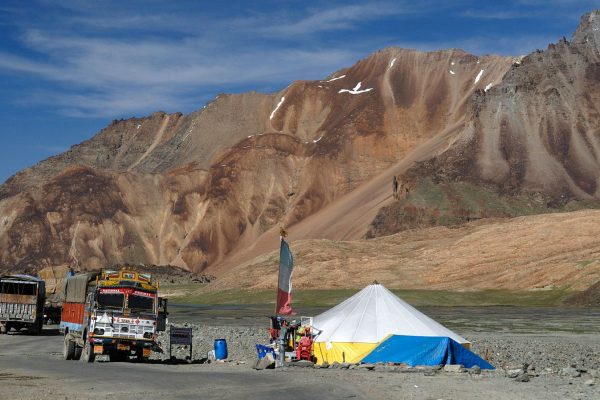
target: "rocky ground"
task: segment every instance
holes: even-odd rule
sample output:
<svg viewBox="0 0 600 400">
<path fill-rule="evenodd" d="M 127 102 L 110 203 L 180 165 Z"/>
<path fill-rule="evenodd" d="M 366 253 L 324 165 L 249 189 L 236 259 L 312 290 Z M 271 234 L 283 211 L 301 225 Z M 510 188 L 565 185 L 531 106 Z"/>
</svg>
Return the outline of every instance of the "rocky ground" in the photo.
<svg viewBox="0 0 600 400">
<path fill-rule="evenodd" d="M 574 334 L 568 333 L 542 334 L 471 333 L 466 336 L 472 343 L 472 350 L 487 360 L 498 369 L 492 372 L 483 371 L 484 375 L 491 375 L 521 382 L 527 382 L 541 377 L 571 380 L 572 385 L 574 380 L 588 389 L 594 396 L 585 398 L 595 398 L 600 395 L 600 336 L 596 334 Z M 223 338 L 228 342 L 229 356 L 228 363 L 253 365 L 256 360 L 255 343 L 267 343 L 268 336 L 266 328 L 250 327 L 210 326 L 195 324 L 184 324 L 192 327 L 194 335 L 193 346 L 193 362 L 207 363 L 207 352 L 213 349 L 214 338 Z M 371 367 L 346 365 L 336 365 L 329 368 L 341 369 L 373 370 L 377 372 L 414 372 L 427 375 L 465 373 L 472 375 L 481 373 L 477 369 L 473 370 L 448 368 L 444 369 L 428 368 L 407 368 L 403 366 L 380 365 Z M 173 346 L 173 355 L 179 359 L 184 359 L 189 354 L 187 348 L 180 346 Z M 160 337 L 160 342 L 164 349 L 168 349 L 168 335 L 164 332 Z M 168 352 L 153 355 L 155 359 L 168 360 Z"/>
<path fill-rule="evenodd" d="M 268 333 L 266 328 L 246 327 L 218 326 L 211 326 L 195 324 L 176 324 L 177 327 L 193 327 L 193 344 L 192 348 L 194 361 L 204 361 L 207 357 L 207 353 L 214 348 L 214 339 L 225 339 L 228 345 L 228 351 L 229 359 L 236 362 L 252 363 L 256 358 L 255 343 L 268 343 Z M 164 353 L 154 353 L 153 359 L 168 360 L 169 342 L 168 330 L 159 334 L 159 341 L 160 347 L 164 349 Z M 180 359 L 184 359 L 189 354 L 189 350 L 182 346 L 173 346 L 172 352 L 174 356 Z"/>
</svg>

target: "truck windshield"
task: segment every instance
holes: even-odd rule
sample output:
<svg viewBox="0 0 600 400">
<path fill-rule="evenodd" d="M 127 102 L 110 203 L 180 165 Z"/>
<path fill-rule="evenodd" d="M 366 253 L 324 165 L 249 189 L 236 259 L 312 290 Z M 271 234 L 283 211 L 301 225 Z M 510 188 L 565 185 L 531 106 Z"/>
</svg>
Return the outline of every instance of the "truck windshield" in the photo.
<svg viewBox="0 0 600 400">
<path fill-rule="evenodd" d="M 104 309 L 108 308 L 113 309 L 122 309 L 124 302 L 124 295 L 121 293 L 104 293 L 100 292 L 98 295 L 97 300 L 99 307 Z"/>
<path fill-rule="evenodd" d="M 25 283 L 6 281 L 0 281 L 0 293 L 8 294 L 25 295 L 36 295 L 36 283 Z"/>
<path fill-rule="evenodd" d="M 130 309 L 134 311 L 146 312 L 153 313 L 154 311 L 154 297 L 150 297 L 149 295 L 140 295 L 133 293 L 128 296 L 128 304 Z"/>
</svg>

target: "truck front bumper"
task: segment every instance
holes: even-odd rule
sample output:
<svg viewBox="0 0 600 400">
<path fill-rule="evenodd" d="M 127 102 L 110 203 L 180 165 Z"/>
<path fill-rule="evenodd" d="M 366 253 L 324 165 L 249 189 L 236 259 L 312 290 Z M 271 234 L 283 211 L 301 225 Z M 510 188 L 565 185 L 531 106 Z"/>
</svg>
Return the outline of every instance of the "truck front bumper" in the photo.
<svg viewBox="0 0 600 400">
<path fill-rule="evenodd" d="M 149 356 L 152 350 L 156 346 L 154 341 L 146 340 L 137 340 L 113 338 L 101 338 L 93 337 L 88 341 L 93 345 L 94 353 L 97 354 L 108 354 L 115 351 L 126 351 L 130 352 L 133 351 L 138 352 L 143 351 L 145 357 Z"/>
</svg>

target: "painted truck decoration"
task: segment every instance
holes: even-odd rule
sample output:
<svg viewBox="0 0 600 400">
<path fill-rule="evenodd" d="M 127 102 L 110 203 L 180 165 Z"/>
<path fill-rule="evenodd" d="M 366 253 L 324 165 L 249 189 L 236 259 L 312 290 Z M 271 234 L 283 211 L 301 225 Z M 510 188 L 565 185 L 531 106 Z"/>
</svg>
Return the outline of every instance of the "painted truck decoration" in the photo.
<svg viewBox="0 0 600 400">
<path fill-rule="evenodd" d="M 0 277 L 0 333 L 6 333 L 12 329 L 19 330 L 25 327 L 31 334 L 39 334 L 42 330 L 44 317 L 45 285 L 43 280 L 29 275 L 11 275 Z"/>
<path fill-rule="evenodd" d="M 161 300 L 158 296 L 158 283 L 153 280 L 151 275 L 127 270 L 77 274 L 67 280 L 60 325 L 60 329 L 64 334 L 64 356 L 66 360 L 79 359 L 85 362 L 93 362 L 96 355 L 108 355 L 111 361 L 125 360 L 133 354 L 140 362 L 146 360 L 153 350 L 158 350 L 155 334 L 166 326 L 166 300 Z"/>
</svg>

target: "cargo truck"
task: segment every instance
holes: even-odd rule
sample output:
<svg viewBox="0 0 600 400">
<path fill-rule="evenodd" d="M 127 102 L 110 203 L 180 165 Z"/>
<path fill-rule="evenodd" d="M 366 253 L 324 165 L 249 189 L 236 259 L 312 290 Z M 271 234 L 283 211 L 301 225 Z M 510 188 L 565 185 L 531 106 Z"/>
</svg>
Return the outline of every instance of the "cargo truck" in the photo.
<svg viewBox="0 0 600 400">
<path fill-rule="evenodd" d="M 0 333 L 8 333 L 12 328 L 18 331 L 27 327 L 28 333 L 37 334 L 41 333 L 43 327 L 45 294 L 45 285 L 43 280 L 29 275 L 11 275 L 0 277 Z"/>
<path fill-rule="evenodd" d="M 62 303 L 64 300 L 64 291 L 66 279 L 73 274 L 68 265 L 61 265 L 59 266 L 48 266 L 38 271 L 37 275 L 45 281 L 46 298 L 44 308 L 44 322 L 47 324 L 51 323 L 58 324 L 60 320 L 62 308 Z"/>
<path fill-rule="evenodd" d="M 157 332 L 166 315 L 166 302 L 158 297 L 158 283 L 153 280 L 151 275 L 128 270 L 96 272 L 73 275 L 67 279 L 60 324 L 60 330 L 64 335 L 64 349 L 63 354 L 65 360 L 79 359 L 85 362 L 94 362 L 96 355 L 108 355 L 111 361 L 124 361 L 133 355 L 140 361 L 146 360 L 153 350 L 159 350 L 157 343 Z"/>
</svg>

